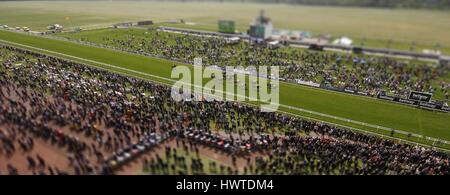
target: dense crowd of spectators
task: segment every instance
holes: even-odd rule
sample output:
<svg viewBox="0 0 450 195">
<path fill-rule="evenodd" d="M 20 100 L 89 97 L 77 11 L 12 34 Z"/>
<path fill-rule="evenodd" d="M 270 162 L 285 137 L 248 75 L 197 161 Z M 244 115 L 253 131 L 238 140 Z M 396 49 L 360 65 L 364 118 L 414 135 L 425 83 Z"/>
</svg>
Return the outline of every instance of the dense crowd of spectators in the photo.
<svg viewBox="0 0 450 195">
<path fill-rule="evenodd" d="M 1 151 L 12 153 L 17 152 L 11 143 L 19 141 L 25 150 L 32 148 L 36 139 L 44 140 L 66 150 L 71 169 L 66 171 L 56 171 L 43 160 L 44 156 L 29 159 L 30 167 L 47 167 L 41 174 L 114 174 L 111 164 L 105 163 L 113 156 L 121 153 L 152 134 L 166 135 L 211 147 L 214 139 L 216 149 L 221 150 L 225 148 L 221 141 L 242 150 L 251 150 L 252 146 L 265 151 L 254 163 L 249 163 L 243 173 L 232 170 L 222 173 L 285 174 L 450 174 L 449 154 L 427 148 L 410 145 L 369 135 L 359 133 L 279 113 L 263 113 L 257 108 L 235 102 L 213 102 L 201 101 L 197 102 L 175 101 L 171 98 L 171 87 L 135 78 L 124 76 L 54 57 L 6 46 L 0 46 L 0 82 L 1 86 L 0 95 L 0 133 Z M 162 173 L 154 169 L 168 169 L 169 163 L 157 158 L 147 161 L 145 169 L 152 173 Z M 198 173 L 208 173 L 201 171 L 205 166 L 195 158 L 190 160 L 190 165 Z M 9 174 L 18 174 L 14 164 L 0 164 L 7 167 Z M 232 150 L 226 154 L 238 159 L 239 153 Z M 175 166 L 187 166 L 185 158 Z M 183 159 L 173 151 L 169 155 L 174 153 L 176 159 Z M 22 134 L 14 137 L 10 134 Z"/>
<path fill-rule="evenodd" d="M 290 82 L 303 81 L 310 81 L 327 86 L 361 92 L 375 97 L 381 91 L 385 91 L 392 95 L 405 96 L 411 91 L 417 91 L 434 93 L 438 99 L 448 101 L 450 85 L 448 67 L 440 67 L 434 63 L 411 60 L 403 60 L 387 57 L 376 57 L 372 56 L 329 52 L 313 52 L 296 48 L 288 48 L 272 49 L 263 44 L 252 44 L 242 41 L 237 44 L 230 44 L 226 39 L 218 37 L 192 36 L 194 35 L 169 33 L 162 31 L 151 30 L 146 32 L 135 29 L 129 29 L 126 34 L 121 30 L 109 32 L 101 36 L 78 36 L 80 41 L 92 43 L 141 54 L 154 56 L 191 63 L 197 57 L 201 57 L 205 65 L 230 66 L 280 66 L 280 76 Z"/>
</svg>

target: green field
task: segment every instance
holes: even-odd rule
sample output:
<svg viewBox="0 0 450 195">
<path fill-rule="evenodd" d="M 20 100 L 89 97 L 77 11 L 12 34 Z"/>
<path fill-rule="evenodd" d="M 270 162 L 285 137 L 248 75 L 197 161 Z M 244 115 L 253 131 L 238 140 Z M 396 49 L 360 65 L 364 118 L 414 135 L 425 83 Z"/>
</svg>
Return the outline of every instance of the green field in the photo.
<svg viewBox="0 0 450 195">
<path fill-rule="evenodd" d="M 427 136 L 450 140 L 450 114 L 417 109 L 407 106 L 389 103 L 371 98 L 351 95 L 285 83 L 280 83 L 280 104 L 345 118 L 370 124 L 383 126 Z M 174 82 L 163 78 L 170 78 L 171 70 L 173 64 L 179 64 L 170 61 L 158 59 L 111 50 L 81 45 L 75 43 L 63 41 L 53 40 L 45 38 L 3 31 L 0 31 L 0 40 L 4 40 L 25 45 L 48 50 L 40 52 L 48 53 L 72 59 L 112 71 L 168 83 Z M 387 132 L 352 123 L 352 122 L 339 120 L 324 116 L 320 116 L 315 113 L 309 113 L 295 109 L 289 109 L 282 106 L 281 111 L 288 111 L 292 113 L 336 123 L 364 129 L 384 134 L 389 134 Z M 114 65 L 116 67 L 112 67 L 106 64 Z M 51 52 L 59 52 L 58 55 Z M 160 76 L 156 78 L 150 75 Z M 400 137 L 405 138 L 402 134 Z M 415 138 L 410 138 L 416 141 Z"/>
<path fill-rule="evenodd" d="M 246 31 L 250 22 L 257 16 L 260 9 L 265 9 L 267 14 L 273 21 L 275 28 L 309 31 L 316 35 L 323 33 L 329 33 L 335 36 L 349 36 L 355 39 L 355 44 L 359 44 L 361 39 L 366 38 L 365 45 L 374 47 L 385 46 L 388 39 L 393 41 L 391 48 L 402 49 L 409 49 L 411 42 L 416 42 L 416 52 L 425 49 L 433 49 L 438 42 L 441 46 L 439 50 L 450 55 L 450 12 L 446 11 L 381 9 L 303 6 L 264 4 L 214 3 L 181 3 L 126 1 L 109 1 L 92 2 L 88 1 L 46 2 L 26 2 L 0 2 L 0 24 L 6 24 L 10 26 L 26 26 L 36 30 L 44 30 L 47 25 L 58 23 L 68 27 L 80 26 L 87 28 L 104 27 L 116 22 L 135 21 L 146 19 L 150 19 L 160 23 L 172 20 L 181 19 L 194 23 L 190 25 L 182 24 L 163 24 L 165 25 L 207 30 L 217 30 L 217 19 L 224 19 L 235 20 L 237 29 L 241 31 Z"/>
</svg>

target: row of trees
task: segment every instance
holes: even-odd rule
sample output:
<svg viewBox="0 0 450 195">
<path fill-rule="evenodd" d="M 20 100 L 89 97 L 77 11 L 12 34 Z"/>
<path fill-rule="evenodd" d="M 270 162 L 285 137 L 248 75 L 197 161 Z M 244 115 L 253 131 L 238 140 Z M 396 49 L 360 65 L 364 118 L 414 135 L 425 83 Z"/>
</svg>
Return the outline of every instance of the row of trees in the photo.
<svg viewBox="0 0 450 195">
<path fill-rule="evenodd" d="M 450 0 L 164 0 L 167 1 L 182 1 L 186 2 L 191 1 L 208 1 L 231 2 L 249 2 L 272 3 L 285 3 L 290 4 L 313 5 L 339 6 L 350 6 L 369 7 L 392 8 L 416 8 L 441 9 L 445 9 L 450 8 Z"/>
<path fill-rule="evenodd" d="M 168 1 L 166 2 L 173 1 L 184 2 L 197 1 L 201 1 L 205 2 L 209 1 L 216 2 L 236 2 L 271 3 L 298 4 L 303 5 L 313 5 L 336 6 L 349 6 L 368 7 L 391 8 L 413 8 L 420 9 L 418 8 L 437 9 L 450 9 L 450 0 L 146 0 L 149 1 Z M 24 1 L 22 0 L 0 0 L 0 1 Z M 52 1 L 62 1 L 60 0 L 49 0 Z M 145 0 L 136 0 L 139 1 L 147 1 Z M 106 1 L 112 1 L 108 0 Z"/>
<path fill-rule="evenodd" d="M 260 0 L 265 2 L 288 3 L 298 4 L 317 5 L 321 5 L 342 6 L 355 6 L 372 7 L 395 8 L 450 8 L 450 0 Z"/>
</svg>

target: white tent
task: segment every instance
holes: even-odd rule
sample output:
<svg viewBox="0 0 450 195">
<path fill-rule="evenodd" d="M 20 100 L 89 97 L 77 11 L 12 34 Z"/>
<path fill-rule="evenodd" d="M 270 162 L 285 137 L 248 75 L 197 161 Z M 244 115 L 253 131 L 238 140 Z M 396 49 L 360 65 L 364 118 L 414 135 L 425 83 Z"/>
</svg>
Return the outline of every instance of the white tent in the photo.
<svg viewBox="0 0 450 195">
<path fill-rule="evenodd" d="M 342 37 L 333 41 L 333 44 L 337 44 L 342 45 L 351 46 L 353 42 L 353 40 L 347 37 Z"/>
<path fill-rule="evenodd" d="M 280 46 L 280 42 L 275 40 L 275 41 L 268 42 L 268 47 L 272 49 L 276 49 L 277 48 Z"/>
<path fill-rule="evenodd" d="M 226 42 L 229 44 L 234 44 L 239 43 L 240 39 L 239 37 L 229 37 L 231 38 L 226 38 Z"/>
</svg>

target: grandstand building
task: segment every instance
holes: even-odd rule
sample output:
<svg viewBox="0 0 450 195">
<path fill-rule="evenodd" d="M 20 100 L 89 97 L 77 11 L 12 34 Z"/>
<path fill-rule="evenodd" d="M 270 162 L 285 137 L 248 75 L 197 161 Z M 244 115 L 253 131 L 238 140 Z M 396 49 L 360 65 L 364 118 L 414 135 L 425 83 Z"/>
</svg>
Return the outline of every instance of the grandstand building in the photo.
<svg viewBox="0 0 450 195">
<path fill-rule="evenodd" d="M 257 18 L 256 18 L 254 22 L 250 24 L 250 28 L 248 32 L 249 36 L 253 39 L 265 39 L 263 40 L 269 39 L 272 35 L 273 27 L 272 23 L 269 18 L 265 16 L 264 10 L 261 10 L 260 12 L 260 16 Z"/>
<path fill-rule="evenodd" d="M 443 66 L 450 66 L 450 56 L 441 56 L 439 60 L 440 64 Z"/>
<path fill-rule="evenodd" d="M 113 28 L 129 28 L 133 26 L 132 22 L 123 22 L 125 23 L 121 23 L 113 24 Z"/>
</svg>

